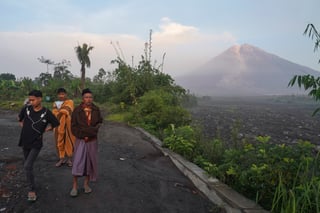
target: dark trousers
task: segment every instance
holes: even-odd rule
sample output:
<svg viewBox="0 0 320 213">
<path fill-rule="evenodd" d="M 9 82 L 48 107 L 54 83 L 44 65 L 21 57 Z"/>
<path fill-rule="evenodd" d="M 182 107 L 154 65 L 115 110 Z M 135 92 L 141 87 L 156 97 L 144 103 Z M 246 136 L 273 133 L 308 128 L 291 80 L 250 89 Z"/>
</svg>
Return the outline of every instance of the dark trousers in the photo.
<svg viewBox="0 0 320 213">
<path fill-rule="evenodd" d="M 24 147 L 23 151 L 24 155 L 24 168 L 26 175 L 27 181 L 29 185 L 30 189 L 28 190 L 33 191 L 35 191 L 35 184 L 33 170 L 33 166 L 36 159 L 40 151 L 40 149 L 30 148 L 32 149 L 25 149 Z"/>
</svg>

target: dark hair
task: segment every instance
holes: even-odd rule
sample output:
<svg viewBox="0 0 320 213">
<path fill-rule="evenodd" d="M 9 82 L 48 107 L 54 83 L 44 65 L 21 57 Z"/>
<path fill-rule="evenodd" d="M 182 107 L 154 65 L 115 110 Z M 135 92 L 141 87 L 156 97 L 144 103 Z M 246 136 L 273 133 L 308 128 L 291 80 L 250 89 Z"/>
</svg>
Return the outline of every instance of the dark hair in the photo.
<svg viewBox="0 0 320 213">
<path fill-rule="evenodd" d="M 88 88 L 84 89 L 82 91 L 82 96 L 87 93 L 88 93 L 92 94 L 91 90 Z"/>
<path fill-rule="evenodd" d="M 30 91 L 28 95 L 30 96 L 41 97 L 42 97 L 42 92 L 39 90 L 34 90 Z"/>
<path fill-rule="evenodd" d="M 63 88 L 58 88 L 57 90 L 57 94 L 62 93 L 67 93 L 65 89 Z"/>
</svg>

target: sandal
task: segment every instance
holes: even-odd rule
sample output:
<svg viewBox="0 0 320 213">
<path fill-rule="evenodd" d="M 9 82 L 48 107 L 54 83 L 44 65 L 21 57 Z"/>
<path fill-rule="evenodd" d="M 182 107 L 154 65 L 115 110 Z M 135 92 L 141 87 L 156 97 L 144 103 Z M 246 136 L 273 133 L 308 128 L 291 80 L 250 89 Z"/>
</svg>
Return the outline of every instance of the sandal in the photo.
<svg viewBox="0 0 320 213">
<path fill-rule="evenodd" d="M 84 186 L 84 193 L 88 194 L 92 192 L 92 189 L 88 186 Z"/>
<path fill-rule="evenodd" d="M 55 165 L 56 167 L 60 167 L 65 163 L 64 160 L 65 159 L 60 159 Z"/>
<path fill-rule="evenodd" d="M 70 196 L 73 197 L 79 196 L 78 195 L 78 190 L 74 188 L 73 187 L 70 193 Z"/>
<path fill-rule="evenodd" d="M 33 202 L 37 200 L 37 197 L 35 192 L 31 191 L 29 192 L 28 193 L 28 201 Z"/>
<path fill-rule="evenodd" d="M 68 163 L 66 163 L 68 167 L 72 167 L 72 165 L 73 165 L 71 160 L 69 158 L 67 162 Z"/>
</svg>

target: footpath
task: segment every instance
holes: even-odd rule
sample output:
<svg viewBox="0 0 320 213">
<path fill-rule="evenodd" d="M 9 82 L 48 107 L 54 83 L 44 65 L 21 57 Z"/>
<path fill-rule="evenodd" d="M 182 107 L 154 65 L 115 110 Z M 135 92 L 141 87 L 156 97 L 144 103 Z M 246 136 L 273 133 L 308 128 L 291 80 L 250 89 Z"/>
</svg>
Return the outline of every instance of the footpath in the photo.
<svg viewBox="0 0 320 213">
<path fill-rule="evenodd" d="M 54 166 L 57 160 L 56 151 L 52 132 L 44 134 L 44 146 L 36 162 L 34 170 L 38 187 L 38 200 L 33 203 L 29 203 L 26 198 L 27 192 L 24 173 L 22 167 L 23 162 L 21 149 L 17 146 L 20 130 L 15 118 L 15 113 L 1 113 L 0 120 L 0 213 L 19 212 L 32 213 L 36 212 L 53 213 L 67 213 L 71 212 L 84 213 L 88 212 L 103 213 L 175 213 L 180 212 L 184 213 L 221 212 L 246 212 L 251 213 L 266 212 L 254 203 L 235 192 L 215 179 L 209 178 L 205 175 L 204 171 L 171 151 L 161 147 L 161 142 L 141 129 L 132 127 L 122 124 L 107 122 L 101 127 L 99 135 L 99 147 L 98 162 L 99 176 L 97 181 L 91 184 L 93 191 L 90 195 L 80 192 L 78 197 L 72 199 L 69 195 L 72 183 L 71 168 L 65 165 L 58 168 Z M 80 187 L 84 179 L 80 179 L 79 183 Z"/>
</svg>

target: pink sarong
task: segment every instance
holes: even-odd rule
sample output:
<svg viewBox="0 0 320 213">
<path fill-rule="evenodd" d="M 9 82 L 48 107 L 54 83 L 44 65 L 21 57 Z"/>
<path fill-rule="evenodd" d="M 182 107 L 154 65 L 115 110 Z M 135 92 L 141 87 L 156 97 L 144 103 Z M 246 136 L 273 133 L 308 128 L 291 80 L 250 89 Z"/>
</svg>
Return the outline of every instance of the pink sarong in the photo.
<svg viewBox="0 0 320 213">
<path fill-rule="evenodd" d="M 98 145 L 97 140 L 93 140 L 89 142 L 86 142 L 82 139 L 80 139 L 76 138 L 74 151 L 73 156 L 72 176 L 88 176 L 90 177 L 90 181 L 96 181 L 97 177 L 97 155 Z"/>
</svg>

